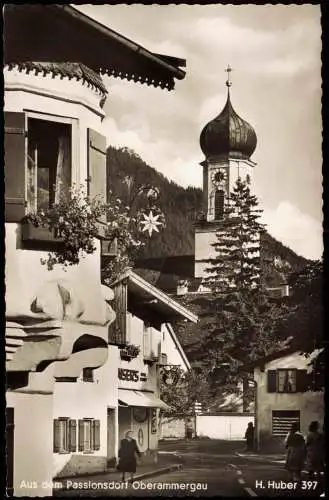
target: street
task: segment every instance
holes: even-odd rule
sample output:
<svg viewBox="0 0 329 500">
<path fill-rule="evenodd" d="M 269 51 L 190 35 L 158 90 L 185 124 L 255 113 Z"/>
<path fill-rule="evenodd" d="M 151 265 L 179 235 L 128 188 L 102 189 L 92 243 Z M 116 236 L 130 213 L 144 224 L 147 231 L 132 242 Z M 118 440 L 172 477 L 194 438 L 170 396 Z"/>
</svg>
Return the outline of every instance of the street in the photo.
<svg viewBox="0 0 329 500">
<path fill-rule="evenodd" d="M 309 496 L 318 497 L 322 491 L 316 481 L 308 481 L 305 474 L 299 490 L 296 484 L 290 482 L 282 463 L 275 463 L 264 457 L 257 457 L 237 456 L 235 452 L 243 450 L 243 442 L 223 442 L 215 440 L 196 440 L 188 442 L 184 441 L 161 444 L 162 453 L 177 453 L 177 462 L 182 462 L 182 469 L 148 478 L 138 480 L 131 484 L 121 484 L 112 480 L 105 474 L 101 484 L 93 483 L 92 477 L 72 480 L 77 482 L 69 490 L 58 492 L 62 496 L 82 496 L 153 497 L 157 496 L 174 497 L 194 496 L 199 497 L 264 497 Z M 86 485 L 81 486 L 82 481 L 90 481 L 90 488 L 86 489 Z"/>
</svg>

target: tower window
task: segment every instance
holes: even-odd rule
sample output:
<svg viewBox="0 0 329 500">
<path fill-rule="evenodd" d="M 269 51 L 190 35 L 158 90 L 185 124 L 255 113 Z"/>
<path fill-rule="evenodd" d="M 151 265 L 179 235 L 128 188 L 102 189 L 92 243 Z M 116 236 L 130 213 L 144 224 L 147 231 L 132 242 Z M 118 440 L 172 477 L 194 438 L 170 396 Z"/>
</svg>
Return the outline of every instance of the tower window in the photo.
<svg viewBox="0 0 329 500">
<path fill-rule="evenodd" d="M 215 193 L 215 219 L 217 220 L 223 218 L 224 212 L 224 191 L 222 190 L 217 190 Z"/>
</svg>

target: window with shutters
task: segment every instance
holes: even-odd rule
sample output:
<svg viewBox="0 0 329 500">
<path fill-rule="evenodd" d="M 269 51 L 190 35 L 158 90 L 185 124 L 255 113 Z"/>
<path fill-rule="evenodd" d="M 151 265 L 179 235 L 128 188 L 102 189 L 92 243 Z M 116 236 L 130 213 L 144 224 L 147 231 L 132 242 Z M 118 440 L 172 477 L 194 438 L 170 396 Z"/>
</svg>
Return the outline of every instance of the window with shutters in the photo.
<svg viewBox="0 0 329 500">
<path fill-rule="evenodd" d="M 79 420 L 79 451 L 86 453 L 90 453 L 100 449 L 100 421 L 95 419 L 87 418 L 83 418 L 85 419 Z"/>
<path fill-rule="evenodd" d="M 269 393 L 296 393 L 305 392 L 311 389 L 311 382 L 312 374 L 308 374 L 306 369 L 294 369 L 290 368 L 286 369 L 268 370 L 267 375 L 267 382 L 268 380 L 267 388 Z"/>
<path fill-rule="evenodd" d="M 61 417 L 54 420 L 54 452 L 59 453 L 68 453 L 76 451 L 76 420 L 72 420 L 67 417 Z"/>
<path fill-rule="evenodd" d="M 27 199 L 27 212 L 34 212 L 40 209 L 46 210 L 59 201 L 63 197 L 67 197 L 71 188 L 72 170 L 71 149 L 72 137 L 71 125 L 67 124 L 32 118 L 28 118 L 27 174 L 27 189 L 26 193 Z"/>
</svg>

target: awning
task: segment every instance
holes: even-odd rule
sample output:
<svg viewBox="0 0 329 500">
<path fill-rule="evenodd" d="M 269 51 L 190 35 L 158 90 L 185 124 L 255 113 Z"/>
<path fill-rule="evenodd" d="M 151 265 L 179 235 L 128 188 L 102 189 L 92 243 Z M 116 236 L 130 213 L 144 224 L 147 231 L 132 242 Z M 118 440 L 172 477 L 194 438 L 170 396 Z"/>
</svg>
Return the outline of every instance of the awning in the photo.
<svg viewBox="0 0 329 500">
<path fill-rule="evenodd" d="M 164 410 L 168 410 L 171 408 L 152 393 L 148 393 L 140 391 L 129 390 L 125 389 L 119 389 L 119 404 L 123 404 L 125 406 L 137 406 L 155 408 L 160 408 Z"/>
</svg>

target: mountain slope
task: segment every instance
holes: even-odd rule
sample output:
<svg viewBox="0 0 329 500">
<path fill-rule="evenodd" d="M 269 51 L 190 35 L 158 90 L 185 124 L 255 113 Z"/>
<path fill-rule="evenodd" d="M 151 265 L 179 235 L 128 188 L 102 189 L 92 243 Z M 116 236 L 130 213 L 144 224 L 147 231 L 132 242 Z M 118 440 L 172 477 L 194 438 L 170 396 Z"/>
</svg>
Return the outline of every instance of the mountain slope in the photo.
<svg viewBox="0 0 329 500">
<path fill-rule="evenodd" d="M 111 190 L 128 205 L 137 187 L 146 184 L 150 184 L 160 189 L 159 204 L 166 217 L 166 227 L 159 233 L 154 233 L 149 243 L 143 250 L 142 258 L 177 256 L 187 255 L 192 256 L 194 252 L 194 221 L 202 206 L 202 190 L 194 187 L 184 188 L 169 180 L 163 175 L 148 165 L 133 151 L 126 148 L 117 149 L 110 146 L 107 151 L 107 173 Z M 306 264 L 307 260 L 297 254 L 267 233 L 262 236 L 262 252 L 263 272 L 268 286 L 277 286 L 282 283 L 283 275 L 289 272 L 298 270 Z M 123 179 L 130 175 L 134 181 L 130 193 Z"/>
</svg>

